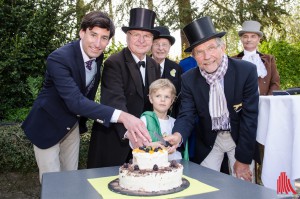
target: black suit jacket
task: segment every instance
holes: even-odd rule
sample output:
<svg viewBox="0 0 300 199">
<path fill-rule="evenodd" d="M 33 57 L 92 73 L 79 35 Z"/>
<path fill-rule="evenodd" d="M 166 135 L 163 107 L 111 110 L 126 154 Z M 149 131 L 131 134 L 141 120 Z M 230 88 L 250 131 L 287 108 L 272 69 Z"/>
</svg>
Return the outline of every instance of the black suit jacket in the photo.
<svg viewBox="0 0 300 199">
<path fill-rule="evenodd" d="M 179 109 L 180 103 L 180 98 L 181 84 L 181 80 L 182 70 L 180 66 L 180 65 L 175 62 L 170 60 L 171 59 L 166 58 L 165 61 L 163 75 L 160 77 L 169 79 L 174 85 L 176 89 L 176 93 L 177 97 L 175 102 L 173 104 L 172 109 L 170 115 L 175 118 L 177 117 Z"/>
<path fill-rule="evenodd" d="M 103 54 L 96 59 L 97 65 L 97 72 L 94 86 L 89 93 L 88 96 L 85 96 L 86 90 L 86 82 L 85 67 L 80 46 L 80 40 L 69 43 L 50 54 L 47 60 L 47 68 L 43 87 L 36 100 L 28 116 L 22 125 L 26 135 L 31 142 L 38 147 L 44 149 L 48 148 L 58 143 L 70 130 L 82 116 L 95 120 L 107 126 L 108 126 L 114 109 L 110 107 L 93 102 L 100 79 L 101 66 L 103 59 Z M 80 124 L 85 126 L 85 122 Z"/>
<path fill-rule="evenodd" d="M 101 83 L 101 103 L 111 106 L 129 113 L 139 118 L 144 111 L 150 110 L 150 103 L 147 96 L 148 92 L 148 87 L 152 82 L 160 77 L 159 65 L 150 57 L 146 55 L 146 86 L 143 86 L 140 71 L 129 49 L 125 48 L 118 53 L 110 56 L 104 63 L 103 75 Z M 114 166 L 123 164 L 131 154 L 131 150 L 128 143 L 128 140 L 123 140 L 126 130 L 123 124 L 114 124 L 108 128 L 102 126 L 94 122 L 91 138 L 88 159 L 88 168 L 111 166 Z"/>
<path fill-rule="evenodd" d="M 249 62 L 229 58 L 228 63 L 228 69 L 224 77 L 224 90 L 227 102 L 229 113 L 232 137 L 236 144 L 235 155 L 236 159 L 243 163 L 250 164 L 254 157 L 259 162 L 259 157 L 256 145 L 256 136 L 258 112 L 258 105 L 259 99 L 257 78 L 257 74 L 255 66 Z M 198 125 L 201 130 L 196 132 L 195 157 L 196 162 L 201 163 L 210 152 L 216 140 L 217 133 L 211 130 L 212 128 L 211 119 L 208 106 L 209 100 L 209 92 L 210 88 L 205 79 L 200 73 L 199 67 L 191 69 L 182 75 L 182 85 L 181 92 L 182 96 L 181 101 L 181 108 L 173 129 L 173 132 L 179 132 L 183 137 L 184 143 L 192 131 L 196 114 L 199 116 L 199 121 Z M 242 105 L 236 110 L 237 105 Z"/>
</svg>

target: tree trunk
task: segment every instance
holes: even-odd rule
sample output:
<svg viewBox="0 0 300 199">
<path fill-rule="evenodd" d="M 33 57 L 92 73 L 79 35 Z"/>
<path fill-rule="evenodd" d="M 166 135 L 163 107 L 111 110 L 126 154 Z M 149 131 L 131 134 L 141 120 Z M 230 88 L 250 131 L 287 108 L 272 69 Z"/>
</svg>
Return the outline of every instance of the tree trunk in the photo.
<svg viewBox="0 0 300 199">
<path fill-rule="evenodd" d="M 191 22 L 192 22 L 192 12 L 190 0 L 177 0 L 177 2 L 179 10 L 179 14 L 180 32 L 181 42 L 182 48 L 183 50 L 189 46 L 189 43 L 182 29 L 183 29 L 183 27 Z M 185 57 L 184 55 L 183 57 Z"/>
</svg>

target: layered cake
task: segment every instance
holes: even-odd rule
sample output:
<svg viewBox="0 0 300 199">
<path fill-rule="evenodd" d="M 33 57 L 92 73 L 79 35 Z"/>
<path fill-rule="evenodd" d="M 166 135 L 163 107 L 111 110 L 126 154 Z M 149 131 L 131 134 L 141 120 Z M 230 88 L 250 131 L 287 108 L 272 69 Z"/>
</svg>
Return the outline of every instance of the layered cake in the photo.
<svg viewBox="0 0 300 199">
<path fill-rule="evenodd" d="M 167 150 L 160 148 L 144 147 L 140 147 L 132 151 L 133 157 L 132 162 L 126 163 L 120 167 L 119 172 L 119 186 L 124 189 L 133 191 L 150 192 L 155 192 L 171 190 L 180 187 L 182 183 L 183 166 L 175 161 L 168 162 L 168 154 Z"/>
</svg>

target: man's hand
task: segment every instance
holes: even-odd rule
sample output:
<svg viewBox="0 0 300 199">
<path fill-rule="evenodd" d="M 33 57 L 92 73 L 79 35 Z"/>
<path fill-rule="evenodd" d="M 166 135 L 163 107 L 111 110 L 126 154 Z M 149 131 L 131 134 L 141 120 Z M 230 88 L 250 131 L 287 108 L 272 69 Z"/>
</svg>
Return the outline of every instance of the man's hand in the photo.
<svg viewBox="0 0 300 199">
<path fill-rule="evenodd" d="M 129 138 L 130 147 L 133 149 L 138 148 L 142 146 L 147 146 L 151 143 L 148 140 L 144 141 L 138 136 L 137 136 L 136 140 L 137 138 L 136 142 L 134 138 L 133 139 L 133 134 L 126 132 L 127 134 L 126 133 L 128 140 Z"/>
<path fill-rule="evenodd" d="M 143 121 L 136 117 L 123 111 L 122 111 L 118 119 L 118 122 L 123 123 L 124 127 L 126 128 L 128 133 L 127 134 L 128 138 L 131 140 L 133 145 L 135 145 L 136 142 L 141 141 L 147 143 L 147 142 L 151 142 L 151 138 L 147 129 Z"/>
<path fill-rule="evenodd" d="M 173 146 L 169 148 L 168 151 L 170 153 L 171 153 L 175 152 L 177 148 L 181 142 L 182 141 L 182 137 L 180 133 L 176 132 L 171 135 L 164 137 L 165 138 L 163 139 L 167 141 Z"/>
<path fill-rule="evenodd" d="M 250 181 L 251 183 L 252 179 L 252 171 L 250 169 L 250 165 L 248 164 L 246 164 L 239 162 L 237 159 L 236 162 L 235 162 L 233 167 L 234 169 L 234 174 L 235 174 L 237 178 L 247 180 L 245 181 Z"/>
</svg>

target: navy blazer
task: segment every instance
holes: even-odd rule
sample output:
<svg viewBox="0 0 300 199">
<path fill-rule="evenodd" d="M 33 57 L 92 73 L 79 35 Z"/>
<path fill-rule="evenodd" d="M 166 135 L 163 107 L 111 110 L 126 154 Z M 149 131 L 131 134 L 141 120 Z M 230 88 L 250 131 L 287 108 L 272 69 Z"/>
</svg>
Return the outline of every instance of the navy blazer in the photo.
<svg viewBox="0 0 300 199">
<path fill-rule="evenodd" d="M 256 136 L 258 112 L 258 105 L 259 99 L 257 77 L 257 72 L 255 67 L 252 63 L 240 60 L 229 58 L 228 63 L 228 69 L 224 77 L 224 90 L 227 102 L 229 113 L 232 137 L 236 144 L 235 155 L 236 159 L 243 163 L 250 164 L 255 155 L 256 161 L 259 158 L 256 145 Z M 212 130 L 211 118 L 209 112 L 209 93 L 210 87 L 203 76 L 201 75 L 198 67 L 191 69 L 182 75 L 181 102 L 180 110 L 173 129 L 173 132 L 179 132 L 183 137 L 184 143 L 192 131 L 196 114 L 199 116 L 199 126 L 200 132 L 196 132 L 195 157 L 195 161 L 201 163 L 210 152 L 215 142 L 217 134 L 216 132 Z"/>
<path fill-rule="evenodd" d="M 170 80 L 174 85 L 176 89 L 176 93 L 177 97 L 174 103 L 173 104 L 171 113 L 170 113 L 172 117 L 176 118 L 178 114 L 180 103 L 180 99 L 181 83 L 182 67 L 181 69 L 180 65 L 175 62 L 170 60 L 171 59 L 166 58 L 165 60 L 164 69 L 162 76 L 162 78 L 166 78 Z"/>
<path fill-rule="evenodd" d="M 66 45 L 56 50 L 49 55 L 46 65 L 47 67 L 43 87 L 33 105 L 32 109 L 22 125 L 23 130 L 28 138 L 33 144 L 42 149 L 45 149 L 55 145 L 70 131 L 79 120 L 81 116 L 87 117 L 99 122 L 108 127 L 114 108 L 99 104 L 93 101 L 99 84 L 100 78 L 101 65 L 103 60 L 103 54 L 96 59 L 97 67 L 97 73 L 95 77 L 95 84 L 87 96 L 84 95 L 86 91 L 86 83 L 85 66 L 80 46 L 80 40 L 77 40 Z"/>
</svg>

